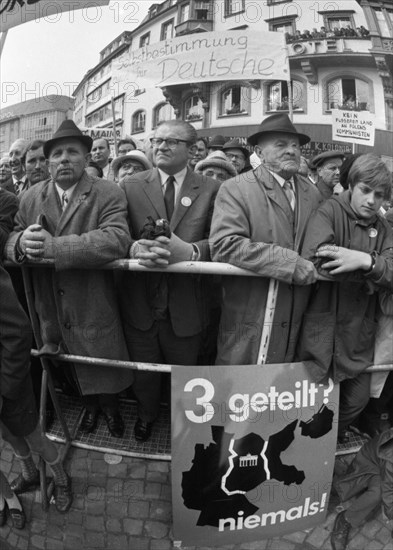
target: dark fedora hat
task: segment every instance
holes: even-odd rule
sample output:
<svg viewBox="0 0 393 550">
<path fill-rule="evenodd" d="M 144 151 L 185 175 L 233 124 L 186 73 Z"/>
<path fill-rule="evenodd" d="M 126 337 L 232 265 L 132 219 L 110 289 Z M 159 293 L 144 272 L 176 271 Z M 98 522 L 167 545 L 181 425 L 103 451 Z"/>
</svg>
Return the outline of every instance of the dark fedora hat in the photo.
<svg viewBox="0 0 393 550">
<path fill-rule="evenodd" d="M 303 145 L 309 142 L 311 138 L 304 134 L 299 133 L 291 121 L 287 114 L 281 113 L 279 114 L 274 114 L 263 120 L 259 128 L 258 132 L 252 135 L 248 139 L 248 143 L 253 146 L 257 145 L 259 137 L 271 133 L 281 133 L 295 135 L 298 137 L 300 145 Z"/>
<path fill-rule="evenodd" d="M 44 144 L 43 151 L 46 158 L 49 158 L 50 151 L 55 144 L 60 140 L 67 138 L 77 139 L 84 144 L 87 148 L 88 152 L 90 152 L 92 147 L 93 141 L 91 137 L 87 135 L 84 135 L 81 131 L 72 120 L 64 120 L 54 134 L 53 137 Z"/>
<path fill-rule="evenodd" d="M 208 148 L 211 148 L 222 149 L 226 142 L 227 142 L 227 138 L 225 136 L 221 135 L 213 135 L 210 139 L 208 143 Z"/>
<path fill-rule="evenodd" d="M 231 149 L 238 149 L 242 152 L 245 157 L 246 161 L 249 158 L 250 154 L 249 150 L 243 146 L 242 142 L 239 139 L 235 138 L 225 143 L 222 150 L 225 152 L 226 150 Z"/>
</svg>

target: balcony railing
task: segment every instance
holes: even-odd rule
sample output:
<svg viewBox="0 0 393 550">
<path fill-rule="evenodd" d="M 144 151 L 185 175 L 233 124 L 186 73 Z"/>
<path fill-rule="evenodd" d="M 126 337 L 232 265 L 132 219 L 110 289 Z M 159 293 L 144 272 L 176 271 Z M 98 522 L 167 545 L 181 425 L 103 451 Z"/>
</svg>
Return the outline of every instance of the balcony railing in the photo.
<svg viewBox="0 0 393 550">
<path fill-rule="evenodd" d="M 179 24 L 175 26 L 176 36 L 198 32 L 208 32 L 213 31 L 213 19 L 190 19 L 186 21 Z"/>
</svg>

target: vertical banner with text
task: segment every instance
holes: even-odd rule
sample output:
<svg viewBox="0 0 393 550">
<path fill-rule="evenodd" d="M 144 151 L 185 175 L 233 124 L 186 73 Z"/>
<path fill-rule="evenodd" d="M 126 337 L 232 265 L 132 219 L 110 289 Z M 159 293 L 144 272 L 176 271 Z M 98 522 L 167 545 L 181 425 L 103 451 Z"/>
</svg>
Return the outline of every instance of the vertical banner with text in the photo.
<svg viewBox="0 0 393 550">
<path fill-rule="evenodd" d="M 313 383 L 302 363 L 255 366 L 178 367 L 172 370 L 172 493 L 174 524 L 174 539 L 185 546 L 238 544 L 277 536 L 311 527 L 325 520 L 335 459 L 339 390 L 330 379 L 326 385 Z"/>
</svg>

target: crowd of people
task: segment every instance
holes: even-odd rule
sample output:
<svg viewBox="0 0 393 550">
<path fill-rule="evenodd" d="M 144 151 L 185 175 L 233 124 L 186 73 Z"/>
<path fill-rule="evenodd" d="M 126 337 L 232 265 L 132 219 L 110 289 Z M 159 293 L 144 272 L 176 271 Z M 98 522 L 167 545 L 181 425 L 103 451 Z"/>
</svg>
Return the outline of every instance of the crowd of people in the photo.
<svg viewBox="0 0 393 550">
<path fill-rule="evenodd" d="M 323 26 L 319 29 L 313 28 L 312 31 L 306 30 L 302 31 L 296 30 L 294 34 L 289 33 L 285 33 L 286 42 L 288 43 L 306 40 L 312 40 L 328 38 L 368 38 L 370 33 L 363 25 L 354 29 L 350 24 L 345 27 L 341 27 L 327 28 Z"/>
<path fill-rule="evenodd" d="M 29 143 L 19 138 L 0 161 L 0 240 L 2 257 L 22 267 L 27 261 L 43 352 L 50 354 L 54 369 L 82 399 L 85 409 L 80 429 L 86 433 L 94 432 L 101 413 L 113 438 L 124 436 L 124 422 L 119 409 L 119 394 L 131 387 L 137 403 L 138 418 L 134 428 L 135 441 L 143 443 L 150 438 L 160 409 L 161 375 L 156 372 L 61 364 L 55 355 L 64 354 L 162 364 L 256 365 L 271 277 L 280 282 L 266 363 L 304 362 L 316 383 L 332 378 L 341 385 L 338 442 L 348 442 L 350 426 L 356 426 L 384 445 L 384 454 L 373 453 L 375 468 L 385 468 L 393 449 L 393 373 L 374 376 L 364 371 L 378 359 L 380 364 L 391 363 L 393 308 L 393 211 L 391 204 L 392 177 L 385 163 L 375 154 L 347 155 L 331 150 L 309 159 L 301 157 L 301 149 L 311 138 L 299 132 L 285 113 L 268 116 L 244 146 L 242 139 L 215 135 L 207 142 L 190 123 L 179 120 L 163 121 L 143 145 L 130 138 L 121 139 L 114 159 L 108 141 L 85 136 L 70 119 L 63 122 L 50 140 Z M 9 485 L 0 478 L 0 524 L 4 520 L 6 504 L 16 527 L 24 526 L 23 512 L 16 495 L 39 485 L 39 477 L 31 452 L 37 452 L 49 466 L 54 476 L 56 508 L 65 513 L 72 504 L 71 479 L 65 471 L 56 448 L 40 431 L 30 372 L 31 333 L 18 268 L 0 268 L 1 294 L 8 298 L 1 310 L 1 431 L 21 462 L 21 474 Z M 213 260 L 248 269 L 259 277 L 217 277 L 164 272 L 167 266 L 181 261 L 204 262 Z M 331 539 L 336 550 L 346 548 L 350 526 L 358 525 L 359 513 L 340 516 Z M 373 482 L 373 496 L 363 508 L 363 518 L 382 501 L 387 518 L 393 519 L 393 488 L 378 493 Z M 124 258 L 135 259 L 148 270 L 117 273 L 99 268 L 108 262 Z M 54 270 L 34 266 L 42 259 L 52 259 Z"/>
</svg>

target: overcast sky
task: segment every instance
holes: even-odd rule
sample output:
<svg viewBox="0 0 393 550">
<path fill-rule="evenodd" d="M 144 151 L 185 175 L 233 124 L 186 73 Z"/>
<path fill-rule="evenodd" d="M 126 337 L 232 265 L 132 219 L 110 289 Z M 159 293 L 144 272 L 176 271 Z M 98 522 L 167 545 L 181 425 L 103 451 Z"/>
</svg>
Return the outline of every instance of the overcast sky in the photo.
<svg viewBox="0 0 393 550">
<path fill-rule="evenodd" d="M 99 52 L 112 40 L 126 30 L 130 31 L 137 27 L 146 15 L 149 7 L 153 2 L 149 0 L 111 0 L 109 6 L 60 14 L 51 21 L 43 19 L 23 24 L 9 30 L 1 59 L 1 108 L 43 95 L 61 93 L 69 96 L 87 71 L 99 62 Z"/>
</svg>

